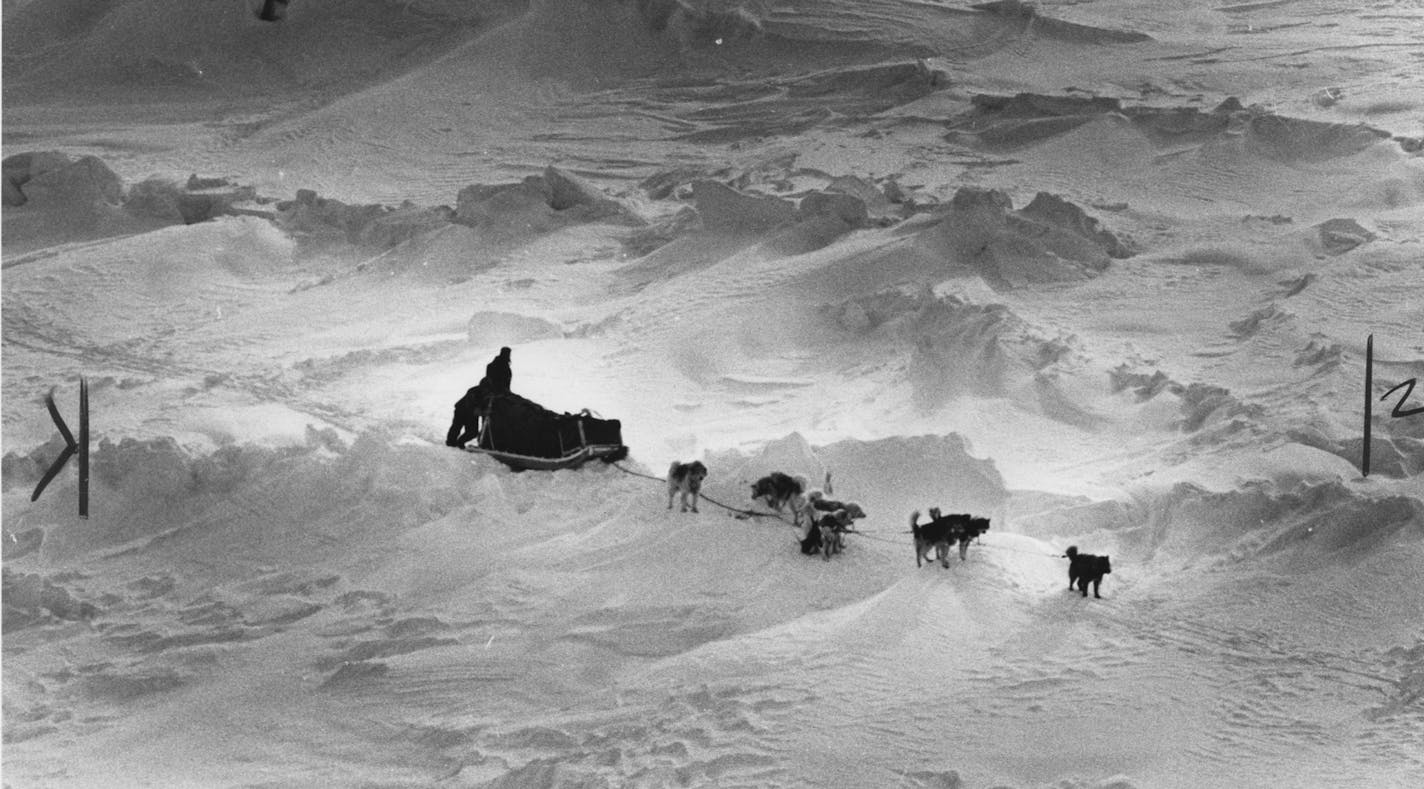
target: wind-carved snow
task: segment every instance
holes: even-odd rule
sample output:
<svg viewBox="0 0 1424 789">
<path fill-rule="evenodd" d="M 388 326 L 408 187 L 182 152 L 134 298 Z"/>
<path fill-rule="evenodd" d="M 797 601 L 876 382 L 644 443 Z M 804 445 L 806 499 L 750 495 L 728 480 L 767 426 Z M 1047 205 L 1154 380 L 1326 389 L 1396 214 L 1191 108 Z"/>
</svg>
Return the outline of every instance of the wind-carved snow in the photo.
<svg viewBox="0 0 1424 789">
<path fill-rule="evenodd" d="M 944 787 L 1411 786 L 1424 767 L 1421 699 L 1424 416 L 1397 416 L 1420 404 L 1421 345 L 1419 81 L 1405 65 L 1420 14 L 1270 3 L 1227 6 L 742 2 L 292 4 L 279 26 L 256 21 L 240 3 L 200 12 L 133 0 L 78 14 L 63 4 L 27 3 L 6 11 L 4 278 L 4 773 L 19 785 L 865 786 Z M 620 419 L 631 456 L 621 464 L 525 474 L 442 445 L 453 406 L 501 346 L 513 347 L 514 391 L 553 409 Z M 751 484 L 779 470 L 867 511 L 831 560 L 801 554 L 791 517 L 751 500 Z M 43 405 L 47 391 L 73 427 L 81 375 L 88 383 L 93 434 L 89 519 L 76 518 L 77 474 L 66 468 L 34 503 L 29 496 L 64 445 Z M 934 508 L 992 518 L 964 559 L 917 568 L 909 516 Z M 662 476 L 673 459 L 709 466 L 698 514 L 669 510 Z M 1068 588 L 1067 546 L 1113 560 L 1098 598 Z M 1365 340 L 1374 335 L 1371 475 L 1362 477 Z"/>
</svg>

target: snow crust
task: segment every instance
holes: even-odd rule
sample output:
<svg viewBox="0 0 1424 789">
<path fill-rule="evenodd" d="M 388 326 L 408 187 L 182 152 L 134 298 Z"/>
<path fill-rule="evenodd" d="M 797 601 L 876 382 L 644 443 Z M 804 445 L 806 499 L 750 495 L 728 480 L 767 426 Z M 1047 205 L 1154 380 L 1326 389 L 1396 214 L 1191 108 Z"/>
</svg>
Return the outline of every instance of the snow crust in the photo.
<svg viewBox="0 0 1424 789">
<path fill-rule="evenodd" d="M 1395 415 L 1422 402 L 1400 384 L 1424 376 L 1424 193 L 1415 7 L 1102 1 L 1061 4 L 707 0 L 703 2 L 301 1 L 276 26 L 254 20 L 250 3 L 25 1 L 5 4 L 3 283 L 3 766 L 6 786 L 983 787 L 1413 786 L 1424 767 L 1424 415 Z M 620 419 L 631 456 L 620 464 L 524 474 L 442 445 L 452 406 L 504 345 L 513 347 L 514 391 L 551 408 Z M 801 555 L 790 519 L 750 500 L 751 483 L 774 470 L 797 475 L 868 512 L 832 560 Z M 80 377 L 88 381 L 93 434 L 88 519 L 77 518 L 74 462 L 33 502 L 30 495 L 64 446 L 43 406 L 47 392 L 75 428 Z M 992 518 L 965 561 L 916 568 L 908 519 L 933 507 Z M 674 459 L 710 467 L 698 514 L 668 510 L 662 475 Z M 1066 546 L 1113 557 L 1100 599 L 1067 589 Z M 1361 475 L 1365 400 L 1372 402 L 1370 475 Z M 1373 390 L 1365 392 L 1365 340 L 1373 335 Z"/>
</svg>

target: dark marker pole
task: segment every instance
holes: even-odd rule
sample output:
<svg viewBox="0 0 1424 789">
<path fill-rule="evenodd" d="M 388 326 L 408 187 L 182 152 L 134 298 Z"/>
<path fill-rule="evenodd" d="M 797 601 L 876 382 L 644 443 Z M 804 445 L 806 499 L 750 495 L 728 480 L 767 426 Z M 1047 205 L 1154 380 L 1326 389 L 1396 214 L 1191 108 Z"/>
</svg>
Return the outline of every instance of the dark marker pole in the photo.
<svg viewBox="0 0 1424 789">
<path fill-rule="evenodd" d="M 79 460 L 78 495 L 79 517 L 88 518 L 89 442 L 88 394 L 87 379 L 80 378 L 80 409 L 79 438 L 77 442 L 64 422 L 54 401 L 54 388 L 44 397 L 45 405 L 65 444 L 58 457 L 42 477 L 31 496 L 31 501 L 36 501 L 47 486 L 61 471 L 71 456 L 78 454 Z"/>
<path fill-rule="evenodd" d="M 1365 400 L 1362 449 L 1362 468 L 1363 476 L 1367 477 L 1370 470 L 1371 439 L 1372 403 L 1372 362 L 1373 334 L 1367 337 L 1365 377 Z"/>
<path fill-rule="evenodd" d="M 87 380 L 81 377 L 80 384 L 80 411 L 79 434 L 78 463 L 78 509 L 80 518 L 88 519 L 89 469 L 89 410 Z"/>
</svg>

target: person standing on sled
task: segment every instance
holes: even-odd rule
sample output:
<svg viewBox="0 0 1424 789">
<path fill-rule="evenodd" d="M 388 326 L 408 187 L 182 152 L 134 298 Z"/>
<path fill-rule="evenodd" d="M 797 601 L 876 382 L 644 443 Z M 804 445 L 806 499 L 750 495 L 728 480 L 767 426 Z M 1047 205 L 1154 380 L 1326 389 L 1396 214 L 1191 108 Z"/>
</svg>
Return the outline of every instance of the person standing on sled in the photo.
<svg viewBox="0 0 1424 789">
<path fill-rule="evenodd" d="M 512 374 L 511 363 L 511 349 L 507 347 L 502 347 L 499 354 L 486 365 L 485 379 L 481 383 L 489 394 L 496 394 L 509 393 L 511 389 Z"/>
<path fill-rule="evenodd" d="M 446 438 L 447 446 L 462 448 L 469 441 L 479 437 L 482 416 L 487 412 L 489 399 L 496 395 L 510 392 L 512 378 L 511 351 L 510 347 L 502 347 L 499 354 L 487 364 L 485 377 L 476 386 L 469 389 L 455 405 L 453 419 Z"/>
</svg>

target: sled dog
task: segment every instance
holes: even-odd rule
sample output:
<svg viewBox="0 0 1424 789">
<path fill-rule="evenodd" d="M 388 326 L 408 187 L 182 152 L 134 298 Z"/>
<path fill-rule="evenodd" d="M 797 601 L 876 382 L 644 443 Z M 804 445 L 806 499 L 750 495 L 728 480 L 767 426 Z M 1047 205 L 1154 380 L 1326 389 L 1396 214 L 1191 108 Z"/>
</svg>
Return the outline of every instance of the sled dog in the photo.
<svg viewBox="0 0 1424 789">
<path fill-rule="evenodd" d="M 669 468 L 667 476 L 668 510 L 672 510 L 674 497 L 681 495 L 681 512 L 698 512 L 697 506 L 703 481 L 708 473 L 705 465 L 699 461 L 692 461 L 688 463 L 673 461 Z M 692 502 L 689 508 L 689 496 Z"/>
<path fill-rule="evenodd" d="M 795 524 L 799 526 L 804 508 L 802 504 L 806 487 L 805 477 L 788 475 L 781 472 L 774 472 L 757 480 L 751 487 L 751 499 L 762 501 L 769 507 L 779 512 L 791 507 Z"/>
<path fill-rule="evenodd" d="M 1087 596 L 1088 585 L 1092 583 L 1094 598 L 1100 598 L 1099 587 L 1104 575 L 1111 573 L 1110 557 L 1105 555 L 1080 554 L 1076 546 L 1069 546 L 1064 554 L 1069 560 L 1069 590 L 1074 589 L 1075 583 L 1083 598 Z"/>
<path fill-rule="evenodd" d="M 930 508 L 930 522 L 922 525 L 918 523 L 919 510 L 911 514 L 911 528 L 916 548 L 917 566 L 922 566 L 922 561 L 929 561 L 928 552 L 933 547 L 936 552 L 936 558 L 943 567 L 947 567 L 949 550 L 957 541 L 961 561 L 965 561 L 970 542 L 990 529 L 990 519 L 966 514 L 942 515 L 938 508 Z"/>
<path fill-rule="evenodd" d="M 841 553 L 844 549 L 844 535 L 852 523 L 852 517 L 847 509 L 841 508 L 824 515 L 815 524 L 812 528 L 819 531 L 821 536 L 821 543 L 824 559 L 828 561 L 833 554 Z"/>
<path fill-rule="evenodd" d="M 844 509 L 822 514 L 819 518 L 811 520 L 808 524 L 806 532 L 800 543 L 802 553 L 809 556 L 819 553 L 828 561 L 833 554 L 840 553 L 844 548 L 844 535 L 852 521 Z"/>
<path fill-rule="evenodd" d="M 793 498 L 792 505 L 798 512 L 797 522 L 804 518 L 808 523 L 816 524 L 824 514 L 834 512 L 838 510 L 845 510 L 851 521 L 865 518 L 866 514 L 862 506 L 855 502 L 845 502 L 827 499 L 823 490 L 819 488 L 812 488 L 801 495 Z"/>
<path fill-rule="evenodd" d="M 917 567 L 922 566 L 925 561 L 939 561 L 947 569 L 949 549 L 952 542 L 948 523 L 942 519 L 935 518 L 936 510 L 931 510 L 931 522 L 921 525 L 919 521 L 920 513 L 917 509 L 911 514 L 910 523 L 915 547 Z M 931 548 L 935 549 L 936 559 L 931 560 L 928 555 Z"/>
<path fill-rule="evenodd" d="M 989 530 L 991 519 L 967 515 L 949 516 L 950 517 L 961 519 L 958 524 L 957 536 L 961 561 L 966 561 L 968 548 L 971 542 Z"/>
</svg>

